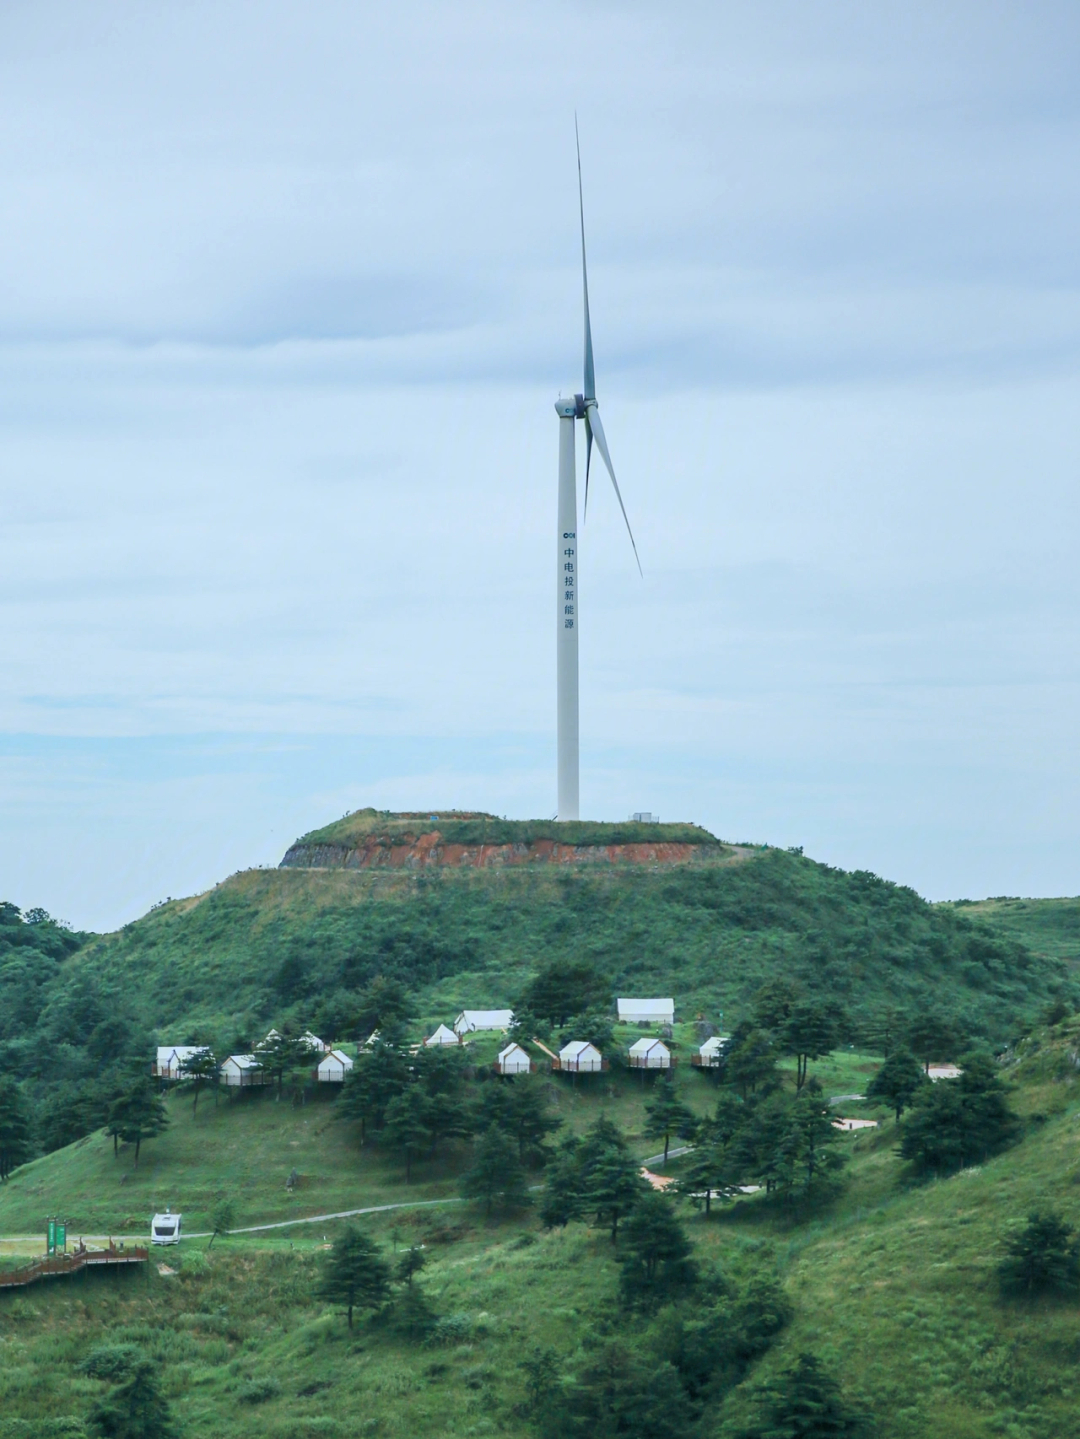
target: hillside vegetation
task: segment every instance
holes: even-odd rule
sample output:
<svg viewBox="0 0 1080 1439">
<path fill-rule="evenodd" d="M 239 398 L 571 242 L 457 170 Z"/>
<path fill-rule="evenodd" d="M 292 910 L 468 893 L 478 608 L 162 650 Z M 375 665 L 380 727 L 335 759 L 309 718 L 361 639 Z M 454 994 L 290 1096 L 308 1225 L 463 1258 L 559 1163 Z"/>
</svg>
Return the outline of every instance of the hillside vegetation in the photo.
<svg viewBox="0 0 1080 1439">
<path fill-rule="evenodd" d="M 664 1439 L 730 1439 L 761 1414 L 767 1390 L 807 1351 L 840 1383 L 844 1404 L 873 1415 L 880 1439 L 1073 1439 L 1080 1433 L 1075 1376 L 1080 1296 L 1017 1302 L 1003 1300 L 995 1273 L 1006 1243 L 1036 1206 L 1080 1222 L 1075 1132 L 1080 1115 L 1077 1074 L 1080 1020 L 1032 1034 L 1004 1057 L 1010 1102 L 1021 1122 L 1016 1144 L 979 1165 L 937 1180 L 919 1181 L 896 1156 L 898 1128 L 882 1110 L 879 1130 L 838 1140 L 848 1158 L 845 1188 L 811 1210 L 788 1210 L 759 1195 L 703 1210 L 685 1198 L 677 1207 L 703 1285 L 691 1299 L 638 1309 L 627 1300 L 619 1254 L 604 1226 L 579 1221 L 545 1231 L 533 1211 L 485 1220 L 482 1206 L 461 1204 L 367 1215 L 357 1222 L 389 1262 L 422 1244 L 425 1264 L 417 1280 L 430 1314 L 423 1331 L 409 1332 L 405 1281 L 397 1283 L 393 1305 L 348 1327 L 339 1305 L 318 1297 L 319 1277 L 343 1222 L 193 1243 L 154 1256 L 179 1273 L 84 1279 L 0 1297 L 0 1436 L 87 1435 L 86 1416 L 110 1388 L 107 1366 L 145 1355 L 181 1436 L 281 1436 L 517 1435 L 544 1439 L 567 1394 L 583 1416 L 604 1396 L 594 1434 L 619 1434 L 608 1401 L 624 1392 Z M 355 1131 L 330 1121 L 333 1103 L 296 1108 L 264 1094 L 215 1107 L 174 1098 L 172 1127 L 152 1145 L 156 1171 L 118 1185 L 131 1160 L 99 1136 L 27 1166 L 0 1193 L 0 1227 L 56 1194 L 121 1212 L 170 1193 L 213 1192 L 227 1182 L 273 1212 L 345 1194 L 339 1173 L 323 1175 L 328 1188 L 286 1197 L 279 1181 L 290 1154 L 348 1173 L 355 1204 L 445 1196 L 456 1184 L 460 1154 L 411 1185 L 360 1148 Z M 570 1123 L 581 1130 L 603 1111 L 641 1145 L 640 1106 L 650 1087 L 625 1076 L 591 1087 L 560 1085 Z M 675 1364 L 684 1365 L 695 1315 L 707 1314 L 729 1359 L 695 1409 L 679 1399 Z M 678 1075 L 680 1094 L 701 1111 L 718 1096 L 709 1079 L 687 1071 Z M 838 1058 L 814 1067 L 827 1078 Z"/>
<path fill-rule="evenodd" d="M 537 969 L 556 956 L 595 966 L 609 992 L 674 994 L 680 1018 L 702 1017 L 730 1027 L 747 1014 L 751 996 L 761 984 L 780 975 L 843 1011 L 844 1043 L 879 1046 L 905 1017 L 928 1008 L 954 1017 L 961 1032 L 1000 1047 L 1057 1000 L 1071 1003 L 1075 984 L 1068 945 L 1033 947 L 1034 926 L 1004 929 L 996 912 L 984 918 L 971 906 L 930 906 L 911 890 L 864 872 L 846 873 L 785 850 L 756 849 L 734 862 L 724 857 L 677 865 L 540 866 L 497 870 L 261 870 L 239 873 L 202 896 L 169 902 L 111 936 L 74 936 L 47 922 L 26 923 L 10 905 L 0 933 L 0 1072 L 21 1080 L 42 1148 L 53 1149 L 99 1127 L 118 1076 L 146 1063 L 153 1042 L 207 1041 L 220 1053 L 248 1049 L 271 1025 L 299 1024 L 336 1041 L 355 1038 L 363 993 L 378 976 L 398 982 L 411 996 L 414 1038 L 463 1007 L 514 1004 Z M 495 822 L 465 815 L 463 825 Z"/>
</svg>

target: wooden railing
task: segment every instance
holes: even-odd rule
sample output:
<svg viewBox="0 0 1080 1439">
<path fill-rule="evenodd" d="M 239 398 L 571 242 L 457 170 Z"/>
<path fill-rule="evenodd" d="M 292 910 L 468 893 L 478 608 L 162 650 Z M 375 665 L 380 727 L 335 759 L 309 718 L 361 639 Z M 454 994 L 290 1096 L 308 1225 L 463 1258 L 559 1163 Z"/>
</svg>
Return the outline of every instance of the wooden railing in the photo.
<svg viewBox="0 0 1080 1439">
<path fill-rule="evenodd" d="M 79 1249 L 71 1253 L 41 1259 L 15 1270 L 0 1271 L 0 1288 L 28 1285 L 44 1278 L 61 1276 L 92 1268 L 147 1262 L 149 1256 L 148 1249 L 141 1247 L 126 1248 L 110 1244 L 109 1248 L 101 1250 Z"/>
</svg>

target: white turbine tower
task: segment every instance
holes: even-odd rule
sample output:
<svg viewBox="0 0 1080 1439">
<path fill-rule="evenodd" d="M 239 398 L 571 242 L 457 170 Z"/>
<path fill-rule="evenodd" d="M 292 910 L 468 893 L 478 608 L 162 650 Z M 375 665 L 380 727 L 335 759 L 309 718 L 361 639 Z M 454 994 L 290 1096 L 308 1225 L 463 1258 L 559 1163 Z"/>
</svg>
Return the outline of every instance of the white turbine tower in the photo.
<svg viewBox="0 0 1080 1439">
<path fill-rule="evenodd" d="M 580 151 L 579 139 L 577 145 L 584 304 L 584 375 L 582 392 L 569 399 L 560 398 L 555 406 L 559 419 L 559 470 L 557 548 L 557 760 L 558 819 L 563 820 L 579 819 L 579 702 L 578 693 L 579 586 L 580 574 L 576 490 L 576 420 L 584 419 L 586 439 L 586 471 L 585 504 L 586 512 L 592 449 L 594 441 L 611 479 L 626 525 L 640 574 L 640 561 L 607 446 L 596 398 L 588 292 Z"/>
</svg>

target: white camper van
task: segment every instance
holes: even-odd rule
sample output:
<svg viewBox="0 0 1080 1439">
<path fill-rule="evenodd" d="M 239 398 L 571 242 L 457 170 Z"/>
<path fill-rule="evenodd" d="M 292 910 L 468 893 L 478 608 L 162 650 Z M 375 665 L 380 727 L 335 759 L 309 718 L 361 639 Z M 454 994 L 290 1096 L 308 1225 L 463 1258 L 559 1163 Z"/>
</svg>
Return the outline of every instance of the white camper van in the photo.
<svg viewBox="0 0 1080 1439">
<path fill-rule="evenodd" d="M 180 1213 L 173 1215 L 168 1207 L 164 1214 L 158 1214 L 153 1217 L 151 1229 L 151 1242 L 155 1245 L 177 1244 L 181 1241 L 182 1217 Z"/>
</svg>

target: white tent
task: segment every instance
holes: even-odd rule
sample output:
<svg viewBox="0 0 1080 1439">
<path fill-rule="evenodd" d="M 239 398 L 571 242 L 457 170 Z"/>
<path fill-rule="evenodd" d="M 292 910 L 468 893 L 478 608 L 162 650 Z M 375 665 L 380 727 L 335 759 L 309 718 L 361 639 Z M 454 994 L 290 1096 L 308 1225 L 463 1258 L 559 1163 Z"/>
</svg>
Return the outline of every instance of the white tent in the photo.
<svg viewBox="0 0 1080 1439">
<path fill-rule="evenodd" d="M 706 1040 L 699 1048 L 698 1055 L 693 1057 L 693 1062 L 703 1067 L 718 1067 L 723 1050 L 730 1044 L 730 1036 L 715 1035 Z"/>
<path fill-rule="evenodd" d="M 153 1072 L 158 1077 L 174 1080 L 184 1078 L 182 1066 L 192 1056 L 203 1051 L 206 1046 L 158 1046 Z"/>
<path fill-rule="evenodd" d="M 585 1041 L 572 1041 L 564 1046 L 559 1052 L 559 1069 L 570 1072 L 600 1072 L 603 1066 L 602 1054 L 594 1045 Z"/>
<path fill-rule="evenodd" d="M 354 1061 L 340 1050 L 330 1049 L 317 1067 L 317 1080 L 323 1082 L 342 1083 L 347 1072 L 353 1068 Z"/>
<path fill-rule="evenodd" d="M 944 1079 L 954 1079 L 960 1077 L 963 1070 L 955 1064 L 942 1063 L 940 1064 L 930 1064 L 927 1070 L 928 1077 L 934 1082 Z"/>
<path fill-rule="evenodd" d="M 454 1030 L 460 1036 L 470 1032 L 490 1030 L 507 1030 L 513 1019 L 513 1011 L 508 1008 L 498 1010 L 463 1010 L 454 1022 Z"/>
<path fill-rule="evenodd" d="M 228 1087 L 240 1087 L 267 1082 L 267 1076 L 260 1066 L 257 1058 L 253 1053 L 243 1055 L 230 1055 L 221 1065 L 222 1082 Z"/>
<path fill-rule="evenodd" d="M 424 1041 L 425 1047 L 433 1047 L 459 1044 L 459 1036 L 444 1024 L 440 1024 L 436 1031 Z"/>
<path fill-rule="evenodd" d="M 500 1074 L 509 1075 L 531 1072 L 532 1062 L 527 1052 L 518 1043 L 511 1043 L 498 1054 L 495 1067 Z"/>
<path fill-rule="evenodd" d="M 310 1049 L 324 1054 L 328 1054 L 332 1052 L 331 1046 L 322 1040 L 310 1031 L 306 1031 L 301 1037 L 302 1042 L 306 1043 Z"/>
<path fill-rule="evenodd" d="M 671 1065 L 670 1051 L 660 1039 L 642 1038 L 629 1048 L 629 1062 L 631 1067 L 650 1069 L 668 1069 Z"/>
<path fill-rule="evenodd" d="M 672 998 L 618 998 L 617 1004 L 619 1022 L 630 1023 L 659 1023 L 672 1024 L 674 1020 L 674 1003 Z"/>
</svg>

